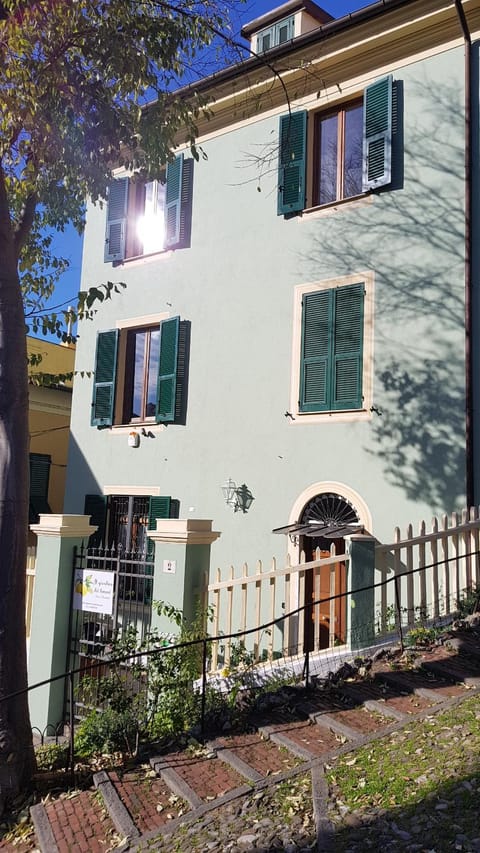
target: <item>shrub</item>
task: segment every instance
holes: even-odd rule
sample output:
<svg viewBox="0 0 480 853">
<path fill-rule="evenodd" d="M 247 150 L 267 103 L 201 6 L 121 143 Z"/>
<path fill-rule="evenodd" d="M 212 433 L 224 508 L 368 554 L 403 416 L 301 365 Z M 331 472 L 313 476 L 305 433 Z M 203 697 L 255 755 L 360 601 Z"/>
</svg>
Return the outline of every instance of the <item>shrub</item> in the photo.
<svg viewBox="0 0 480 853">
<path fill-rule="evenodd" d="M 471 589 L 466 590 L 462 596 L 457 601 L 457 607 L 459 612 L 459 616 L 463 618 L 468 615 L 471 615 L 480 610 L 480 586 L 475 584 Z"/>
</svg>

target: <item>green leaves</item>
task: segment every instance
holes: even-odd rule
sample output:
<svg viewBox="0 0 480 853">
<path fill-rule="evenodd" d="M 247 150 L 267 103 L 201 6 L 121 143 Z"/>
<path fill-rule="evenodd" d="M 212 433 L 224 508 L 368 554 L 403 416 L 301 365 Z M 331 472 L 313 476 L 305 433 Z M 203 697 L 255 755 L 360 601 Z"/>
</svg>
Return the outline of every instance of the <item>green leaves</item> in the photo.
<svg viewBox="0 0 480 853">
<path fill-rule="evenodd" d="M 13 252 L 20 272 L 27 321 L 33 332 L 52 332 L 61 338 L 62 315 L 47 316 L 44 309 L 69 261 L 55 257 L 52 234 L 71 222 L 79 232 L 83 229 L 87 196 L 94 202 L 104 199 L 112 168 L 121 164 L 149 178 L 158 178 L 179 142 L 187 141 L 198 159 L 194 143 L 197 133 L 196 118 L 207 104 L 192 88 L 187 96 L 177 97 L 172 92 L 194 68 L 204 75 L 205 49 L 228 23 L 228 1 L 189 0 L 179 5 L 150 0 L 78 0 L 74 3 L 53 3 L 49 0 L 26 3 L 22 0 L 3 2 L 4 15 L 0 20 L 0 193 L 4 189 L 10 218 L 0 232 L 0 253 L 4 256 Z M 87 316 L 96 302 L 109 298 L 113 290 L 109 283 L 81 293 L 77 316 Z"/>
</svg>

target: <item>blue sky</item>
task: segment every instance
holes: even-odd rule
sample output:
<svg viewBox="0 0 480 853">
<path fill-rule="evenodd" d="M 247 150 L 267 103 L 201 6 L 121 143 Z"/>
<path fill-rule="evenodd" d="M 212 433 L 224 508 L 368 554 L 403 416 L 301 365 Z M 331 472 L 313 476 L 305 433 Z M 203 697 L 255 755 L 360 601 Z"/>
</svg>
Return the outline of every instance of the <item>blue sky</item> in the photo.
<svg viewBox="0 0 480 853">
<path fill-rule="evenodd" d="M 70 268 L 62 276 L 51 304 L 56 305 L 70 301 L 74 302 L 80 286 L 81 261 L 82 249 L 82 239 L 72 227 L 66 229 L 63 234 L 59 234 L 55 242 L 55 250 L 58 254 L 67 258 L 70 263 Z M 277 5 L 281 5 L 281 0 L 277 3 L 273 0 L 258 0 L 250 2 L 239 5 L 238 14 L 240 22 L 244 24 L 268 12 Z M 370 4 L 365 0 L 317 0 L 318 5 L 337 18 Z M 103 279 L 103 268 L 99 273 L 99 284 Z"/>
</svg>

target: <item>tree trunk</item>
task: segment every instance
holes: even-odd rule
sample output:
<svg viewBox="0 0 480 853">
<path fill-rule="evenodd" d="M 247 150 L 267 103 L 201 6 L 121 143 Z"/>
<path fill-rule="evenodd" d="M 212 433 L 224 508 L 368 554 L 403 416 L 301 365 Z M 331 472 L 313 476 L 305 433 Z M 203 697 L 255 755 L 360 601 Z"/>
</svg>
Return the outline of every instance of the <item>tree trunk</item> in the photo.
<svg viewBox="0 0 480 853">
<path fill-rule="evenodd" d="M 25 689 L 27 685 L 26 636 L 25 625 L 26 553 L 27 542 L 29 489 L 28 462 L 29 442 L 27 357 L 24 314 L 11 225 L 9 219 L 2 178 L 0 173 L 0 527 L 0 815 L 9 798 L 16 795 L 27 783 L 35 767 L 27 692 L 12 699 L 5 699 L 9 694 Z"/>
</svg>

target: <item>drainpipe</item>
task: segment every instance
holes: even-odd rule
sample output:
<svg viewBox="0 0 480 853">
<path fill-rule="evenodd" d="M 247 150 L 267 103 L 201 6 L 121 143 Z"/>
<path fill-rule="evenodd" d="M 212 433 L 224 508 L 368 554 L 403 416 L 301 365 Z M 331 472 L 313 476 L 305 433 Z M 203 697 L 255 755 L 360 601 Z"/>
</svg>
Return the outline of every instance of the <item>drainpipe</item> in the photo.
<svg viewBox="0 0 480 853">
<path fill-rule="evenodd" d="M 472 152 L 473 148 L 471 115 L 472 111 L 471 98 L 473 70 L 472 65 L 472 41 L 465 14 L 461 0 L 454 0 L 455 6 L 464 38 L 465 54 L 465 322 L 466 420 L 465 428 L 466 466 L 466 499 L 468 508 L 473 506 L 475 500 L 474 489 L 473 440 L 473 389 L 472 385 L 473 369 L 472 324 L 472 229 Z"/>
</svg>

